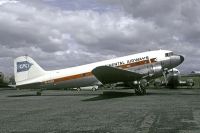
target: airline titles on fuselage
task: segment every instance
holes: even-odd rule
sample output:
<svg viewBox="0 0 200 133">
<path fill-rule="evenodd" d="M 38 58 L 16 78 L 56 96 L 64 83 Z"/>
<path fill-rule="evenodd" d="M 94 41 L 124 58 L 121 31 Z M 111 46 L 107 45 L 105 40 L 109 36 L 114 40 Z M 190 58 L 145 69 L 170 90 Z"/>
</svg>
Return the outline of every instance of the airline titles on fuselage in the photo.
<svg viewBox="0 0 200 133">
<path fill-rule="evenodd" d="M 149 57 L 147 56 L 143 57 L 137 58 L 127 60 L 125 61 L 121 61 L 109 64 L 107 66 L 115 67 L 127 64 L 129 64 L 141 61 L 148 60 L 149 60 Z"/>
</svg>

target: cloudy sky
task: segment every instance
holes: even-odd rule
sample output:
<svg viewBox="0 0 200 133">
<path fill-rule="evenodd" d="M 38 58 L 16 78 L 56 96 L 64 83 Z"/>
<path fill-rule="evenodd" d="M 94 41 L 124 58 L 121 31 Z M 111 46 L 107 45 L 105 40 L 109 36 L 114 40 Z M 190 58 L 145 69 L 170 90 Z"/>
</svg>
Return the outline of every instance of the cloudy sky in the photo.
<svg viewBox="0 0 200 133">
<path fill-rule="evenodd" d="M 166 49 L 172 50 L 177 53 L 185 56 L 185 62 L 178 68 L 182 71 L 190 72 L 193 70 L 200 70 L 200 20 L 200 0 L 174 0 L 169 2 L 168 0 L 0 0 L 0 71 L 7 73 L 13 73 L 13 59 L 22 55 L 28 55 L 35 59 L 45 70 L 64 68 L 116 57 L 149 50 Z"/>
</svg>

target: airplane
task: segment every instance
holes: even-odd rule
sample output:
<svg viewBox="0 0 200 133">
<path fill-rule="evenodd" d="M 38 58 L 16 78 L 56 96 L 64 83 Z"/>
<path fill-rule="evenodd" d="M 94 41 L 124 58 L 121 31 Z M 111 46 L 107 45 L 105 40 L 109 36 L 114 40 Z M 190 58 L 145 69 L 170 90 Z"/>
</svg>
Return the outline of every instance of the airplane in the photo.
<svg viewBox="0 0 200 133">
<path fill-rule="evenodd" d="M 194 81 L 192 79 L 182 80 L 181 79 L 181 75 L 179 70 L 175 68 L 168 70 L 167 74 L 166 75 L 167 79 L 166 81 L 168 82 L 163 81 L 163 82 L 159 80 L 156 80 L 154 84 L 154 86 L 167 86 L 171 88 L 177 88 L 179 86 L 186 86 L 190 87 L 194 86 Z"/>
<path fill-rule="evenodd" d="M 59 70 L 46 71 L 39 66 L 31 57 L 27 56 L 23 56 L 19 57 L 14 60 L 14 72 L 16 84 L 16 88 L 23 89 L 36 89 L 38 90 L 36 94 L 41 95 L 42 90 L 50 89 L 73 88 L 77 88 L 82 87 L 103 84 L 103 85 L 116 83 L 118 82 L 122 82 L 126 83 L 135 88 L 135 93 L 138 95 L 142 95 L 146 94 L 146 87 L 149 80 L 162 76 L 166 77 L 167 70 L 171 69 L 178 66 L 184 61 L 184 57 L 182 55 L 178 55 L 169 50 L 156 50 L 152 51 L 149 51 L 117 58 L 98 62 Z"/>
</svg>

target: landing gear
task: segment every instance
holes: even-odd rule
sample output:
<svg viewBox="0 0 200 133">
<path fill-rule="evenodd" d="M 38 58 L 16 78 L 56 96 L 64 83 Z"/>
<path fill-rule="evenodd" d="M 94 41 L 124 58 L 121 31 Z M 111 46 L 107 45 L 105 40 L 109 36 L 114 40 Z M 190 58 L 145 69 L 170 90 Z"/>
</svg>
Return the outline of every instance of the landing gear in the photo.
<svg viewBox="0 0 200 133">
<path fill-rule="evenodd" d="M 140 81 L 139 82 L 136 88 L 135 89 L 135 94 L 138 95 L 145 95 L 146 93 L 146 88 L 148 85 L 148 83 L 146 79 L 144 79 Z"/>
<path fill-rule="evenodd" d="M 138 95 L 145 95 L 146 93 L 146 88 L 142 87 L 140 86 L 142 85 L 138 85 L 138 86 L 135 90 L 135 94 Z"/>
</svg>

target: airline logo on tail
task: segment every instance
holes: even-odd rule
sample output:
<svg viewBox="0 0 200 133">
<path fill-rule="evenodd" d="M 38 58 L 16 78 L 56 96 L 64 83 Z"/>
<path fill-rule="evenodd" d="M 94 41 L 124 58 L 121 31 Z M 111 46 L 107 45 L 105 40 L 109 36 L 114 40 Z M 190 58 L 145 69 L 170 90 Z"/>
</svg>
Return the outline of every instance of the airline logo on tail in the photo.
<svg viewBox="0 0 200 133">
<path fill-rule="evenodd" d="M 27 61 L 22 61 L 24 62 L 17 62 L 17 72 L 21 72 L 28 71 L 31 67 L 33 64 L 32 64 Z"/>
</svg>

